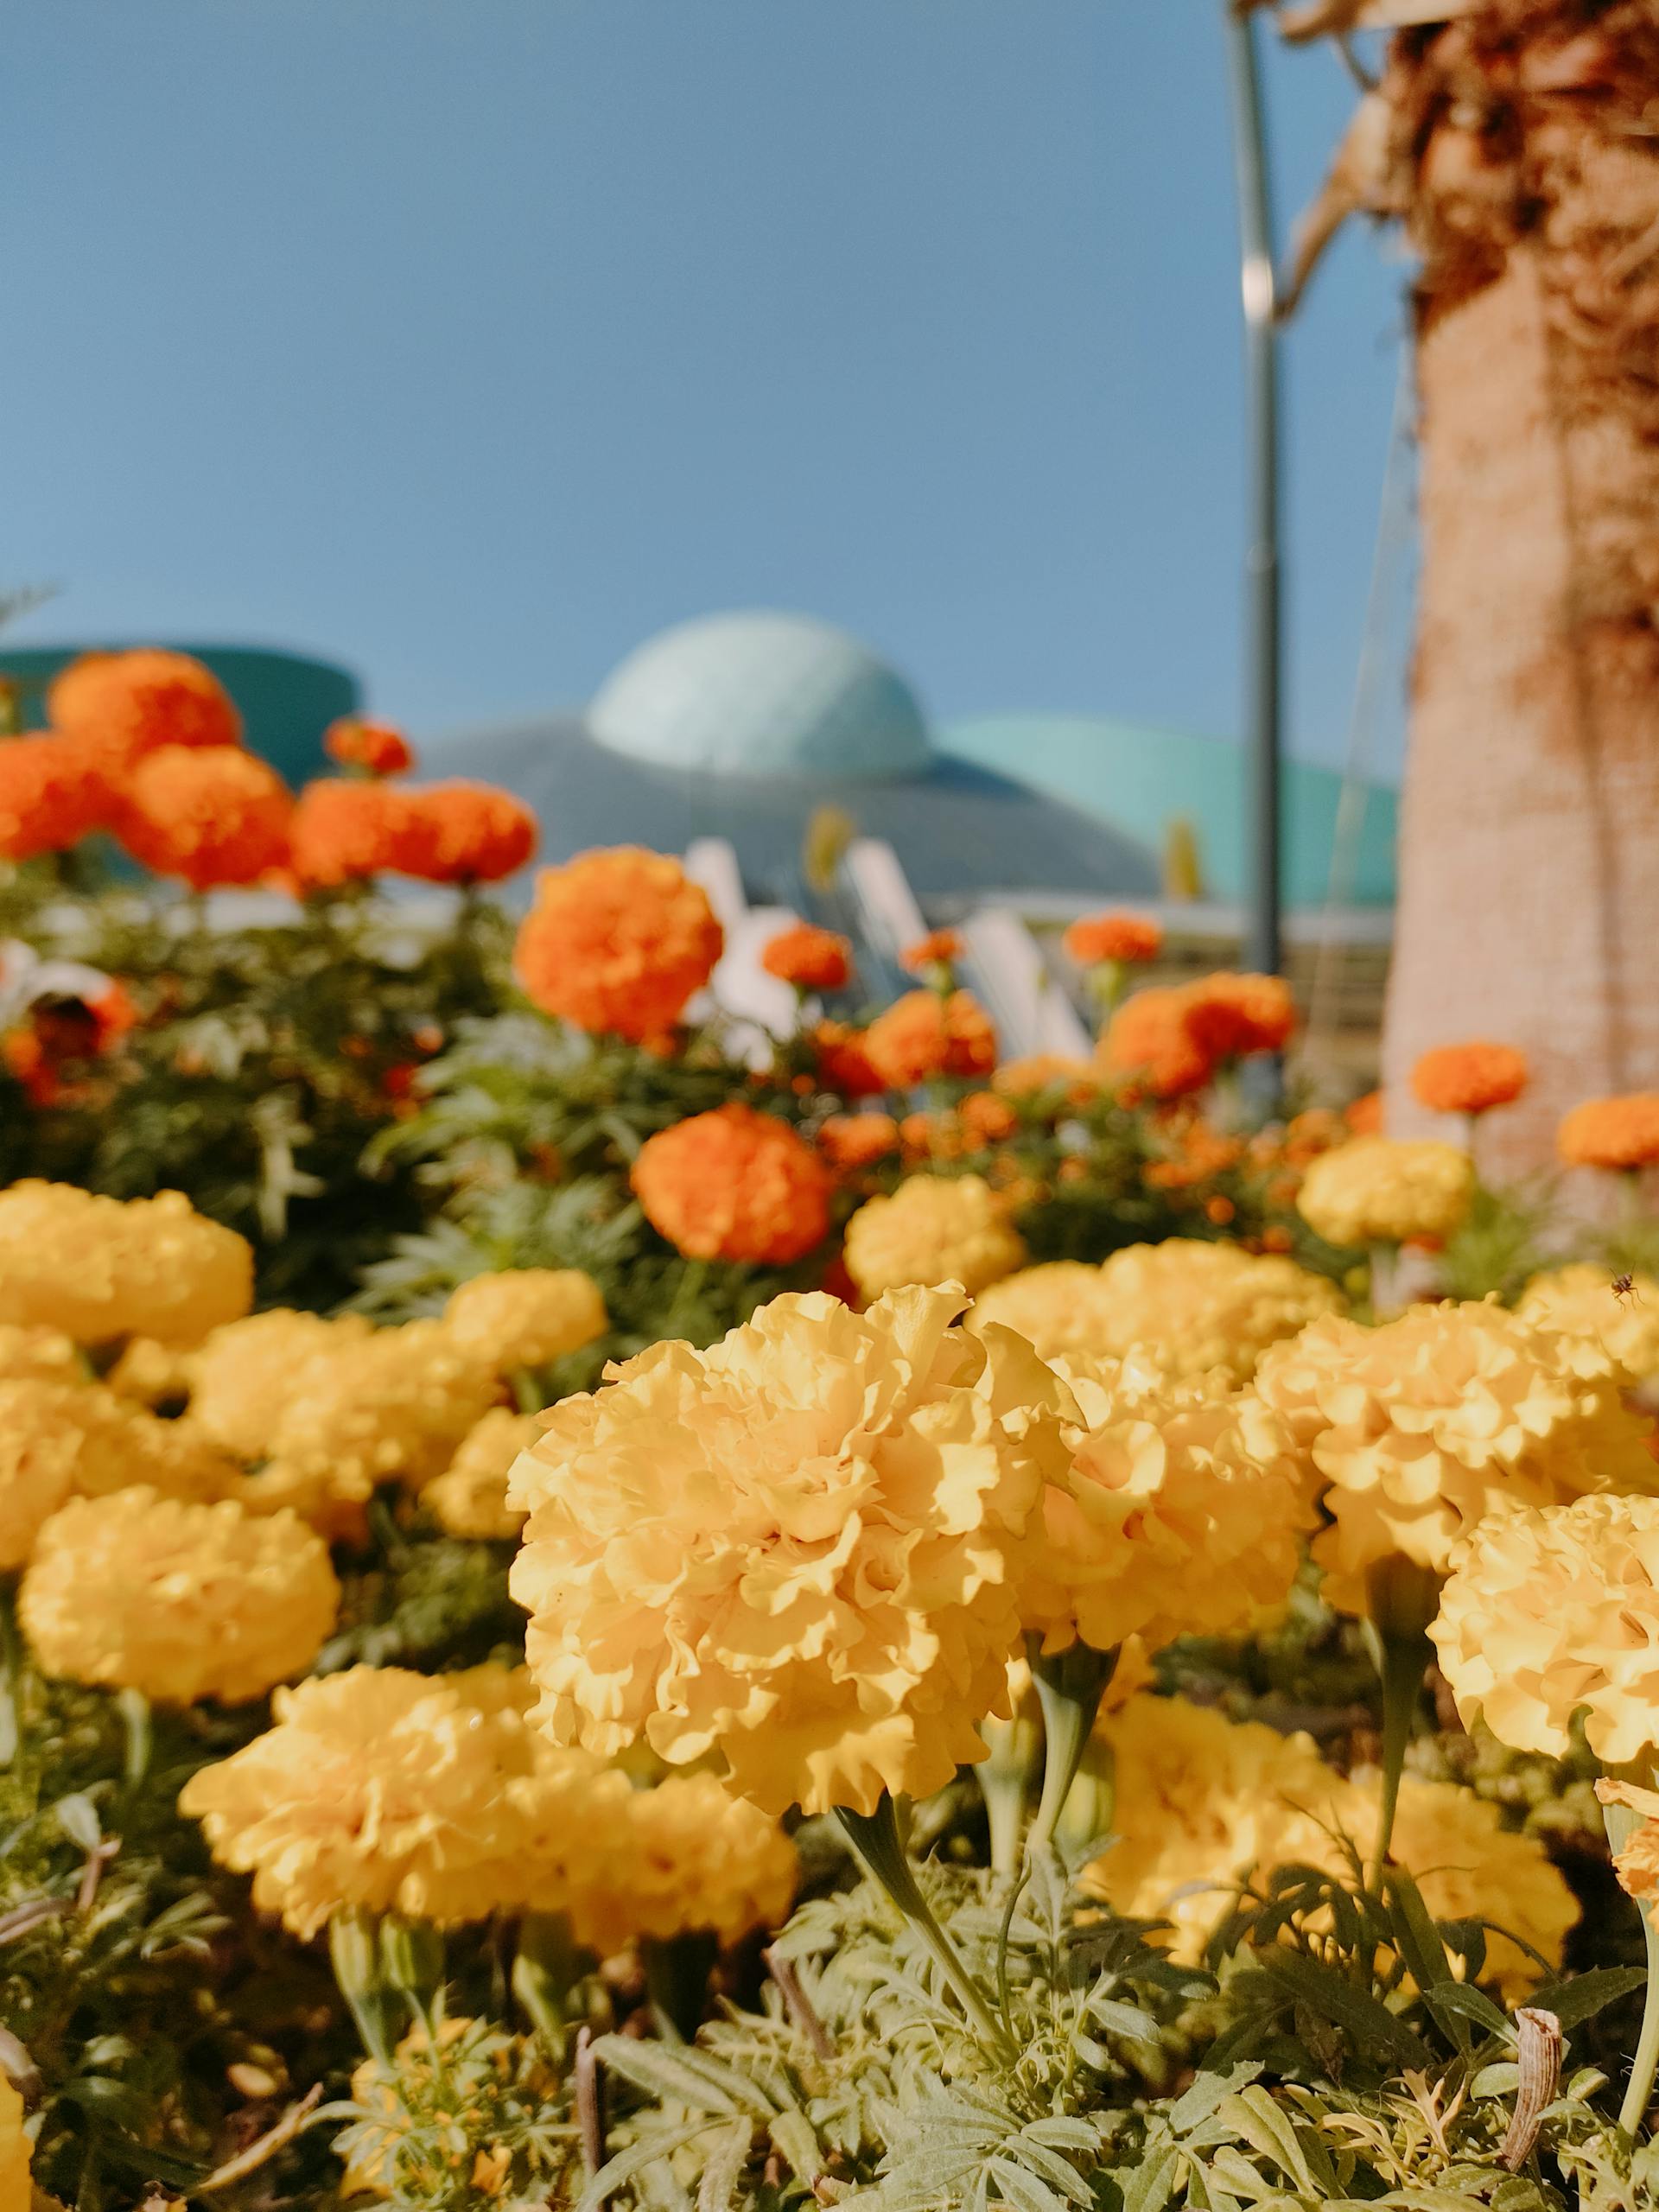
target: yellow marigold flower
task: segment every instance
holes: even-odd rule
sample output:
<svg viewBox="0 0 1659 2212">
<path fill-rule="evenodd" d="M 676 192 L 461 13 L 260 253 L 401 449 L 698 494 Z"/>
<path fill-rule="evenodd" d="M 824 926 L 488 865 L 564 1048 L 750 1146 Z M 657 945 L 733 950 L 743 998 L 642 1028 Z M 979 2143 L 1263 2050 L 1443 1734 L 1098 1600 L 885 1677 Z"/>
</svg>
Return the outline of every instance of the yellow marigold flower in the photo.
<svg viewBox="0 0 1659 2212">
<path fill-rule="evenodd" d="M 1280 1255 L 1254 1255 L 1230 1243 L 1178 1238 L 1122 1249 L 1097 1268 L 1061 1262 L 1011 1276 L 977 1300 L 971 1325 L 996 1321 L 1027 1337 L 1045 1358 L 1069 1355 L 1117 1359 L 1132 1351 L 1173 1376 L 1192 1376 L 1219 1370 L 1236 1383 L 1248 1382 L 1265 1349 L 1341 1306 L 1340 1295 L 1331 1282 Z"/>
<path fill-rule="evenodd" d="M 1570 1748 L 1572 1717 L 1582 1707 L 1588 1744 L 1606 1764 L 1618 1766 L 1653 1754 L 1659 1743 L 1659 1499 L 1643 1496 L 1590 1496 L 1565 1505 L 1496 1510 L 1478 1524 L 1454 1555 L 1432 1634 L 1441 1668 L 1466 1724 L 1479 1714 L 1500 1741 L 1516 1749 L 1561 1756 Z"/>
<path fill-rule="evenodd" d="M 449 1297 L 442 1319 L 451 1340 L 465 1355 L 503 1376 L 517 1369 L 542 1367 L 584 1346 L 605 1333 L 610 1323 L 599 1287 L 582 1269 L 537 1269 L 508 1270 L 477 1276 L 461 1284 Z"/>
<path fill-rule="evenodd" d="M 25 2110 L 21 2095 L 3 2072 L 0 2072 L 0 2206 L 15 2209 L 15 2212 L 26 2212 L 31 2199 L 31 2149 L 24 2127 Z"/>
<path fill-rule="evenodd" d="M 1329 1601 L 1345 1611 L 1365 1612 L 1367 1574 L 1392 1558 L 1443 1575 L 1457 1541 L 1502 1500 L 1542 1505 L 1597 1491 L 1659 1489 L 1659 1470 L 1645 1448 L 1646 1422 L 1624 1406 L 1624 1370 L 1588 1342 L 1537 1327 L 1489 1301 L 1417 1306 L 1379 1329 L 1331 1319 L 1263 1360 L 1256 1391 L 1288 1421 L 1310 1454 L 1332 1524 L 1313 1540 Z"/>
<path fill-rule="evenodd" d="M 1639 1380 L 1659 1374 L 1659 1281 L 1644 1274 L 1632 1276 L 1630 1294 L 1615 1296 L 1611 1271 L 1591 1262 L 1577 1262 L 1536 1274 L 1529 1281 L 1516 1309 L 1522 1319 L 1570 1336 L 1588 1338 Z"/>
<path fill-rule="evenodd" d="M 209 1505 L 182 1503 L 137 1487 L 99 1500 L 73 1499 L 43 1526 L 21 1586 L 18 1618 L 44 1672 L 104 1688 L 135 1688 L 158 1702 L 187 1705 L 207 1698 L 232 1703 L 250 1701 L 310 1664 L 335 1621 L 340 1593 L 324 1544 L 291 1515 L 260 1520 L 231 1501 Z"/>
<path fill-rule="evenodd" d="M 103 1497 L 144 1483 L 169 1496 L 201 1499 L 222 1497 L 233 1487 L 238 1472 L 233 1463 L 180 1424 L 156 1420 L 95 1384 L 26 1379 L 0 1382 L 0 1568 L 15 1568 L 26 1563 L 41 1524 L 72 1496 Z"/>
<path fill-rule="evenodd" d="M 1318 1236 L 1335 1246 L 1356 1246 L 1446 1239 L 1463 1224 L 1474 1191 L 1474 1170 L 1468 1154 L 1453 1146 L 1434 1140 L 1403 1140 L 1373 1135 L 1358 1137 L 1317 1156 L 1307 1165 L 1296 1201 L 1299 1211 Z"/>
<path fill-rule="evenodd" d="M 401 1911 L 444 1925 L 486 1918 L 497 1910 L 570 1910 L 580 1939 L 601 1925 L 607 1904 L 585 1900 L 624 1848 L 632 1789 L 626 1777 L 581 1752 L 554 1750 L 525 1719 L 533 1689 L 518 1673 L 493 1666 L 432 1678 L 398 1669 L 357 1668 L 276 1693 L 273 1727 L 233 1756 L 193 1776 L 180 1798 L 181 1811 L 200 1821 L 214 1857 L 234 1871 L 253 1874 L 253 1903 L 305 1938 L 346 1908 Z"/>
<path fill-rule="evenodd" d="M 611 1755 L 642 1735 L 672 1765 L 721 1753 L 735 1789 L 772 1812 L 848 1806 L 870 1813 L 884 1789 L 925 1796 L 984 1751 L 975 1725 L 1006 1697 L 1005 1662 L 1020 1630 L 1014 1558 L 1043 1483 L 1063 1468 L 1065 1389 L 1022 1341 L 998 1330 L 979 1343 L 951 1326 L 957 1294 L 916 1288 L 890 1294 L 861 1316 L 825 1294 L 779 1296 L 708 1351 L 665 1342 L 612 1369 L 607 1388 L 560 1402 L 514 1473 L 509 1497 L 531 1513 L 511 1586 L 531 1616 L 527 1656 L 544 1693 L 539 1717 L 558 1739 Z"/>
<path fill-rule="evenodd" d="M 1302 1467 L 1288 1431 L 1252 1394 L 1224 1395 L 1215 1382 L 1169 1382 L 1133 1368 L 1091 1374 L 1083 1365 L 1062 1362 L 1058 1371 L 1073 1389 L 1082 1418 L 1065 1471 L 1046 1487 L 1027 1554 L 1024 1621 L 1053 1653 L 1079 1639 L 1103 1652 L 1138 1634 L 1154 1649 L 1187 1633 L 1212 1633 L 1245 1624 L 1255 1609 L 1283 1600 L 1300 1566 L 1300 1534 L 1312 1520 Z"/>
<path fill-rule="evenodd" d="M 868 1300 L 903 1286 L 960 1283 L 971 1294 L 979 1292 L 1019 1267 L 1027 1255 L 1024 1243 L 1009 1223 L 1002 1202 L 981 1177 L 913 1175 L 900 1184 L 892 1196 L 873 1196 L 852 1215 L 845 1232 L 845 1263 L 861 1295 Z"/>
<path fill-rule="evenodd" d="M 173 1401 L 181 1405 L 188 1399 L 192 1385 L 192 1351 L 181 1346 L 163 1344 L 146 1337 L 134 1336 L 128 1340 L 118 1359 L 104 1376 L 105 1384 L 119 1396 L 151 1409 Z"/>
<path fill-rule="evenodd" d="M 1623 1806 L 1642 1816 L 1613 1856 L 1618 1878 L 1629 1895 L 1642 1905 L 1649 1920 L 1659 1919 L 1659 1793 L 1621 1779 L 1605 1777 L 1596 1783 L 1596 1794 L 1603 1804 Z"/>
<path fill-rule="evenodd" d="M 89 1379 L 74 1340 L 60 1331 L 49 1328 L 0 1324 L 0 1381 L 43 1381 L 82 1384 Z"/>
<path fill-rule="evenodd" d="M 1313 1741 L 1174 1699 L 1140 1696 L 1100 1725 L 1096 1740 L 1110 1752 L 1116 1783 L 1112 1848 L 1084 1871 L 1079 1885 L 1128 1917 L 1166 1917 L 1174 1924 L 1174 1955 L 1196 1961 L 1243 1881 L 1264 1884 L 1277 1870 L 1294 1863 L 1341 1876 L 1351 1872 L 1339 1838 L 1364 1842 L 1376 1832 L 1377 1779 L 1371 1774 L 1348 1782 L 1324 1764 Z M 1406 1777 L 1402 1785 L 1391 1856 L 1414 1874 L 1430 1913 L 1439 1920 L 1486 1916 L 1557 1963 L 1578 1910 L 1570 1889 L 1535 1840 L 1503 1830 L 1499 1808 L 1456 1785 Z M 1493 1932 L 1488 1936 L 1488 1972 L 1507 1999 L 1519 1998 L 1536 1979 L 1537 1968 L 1518 1945 Z"/>
<path fill-rule="evenodd" d="M 795 1847 L 777 1821 L 729 1790 L 712 1774 L 697 1773 L 668 1778 L 653 1788 L 632 1791 L 620 1854 L 607 1868 L 603 1898 L 593 1901 L 613 1916 L 608 1929 L 590 1919 L 587 1938 L 592 1947 L 608 1953 L 634 1937 L 666 1939 L 687 1933 L 712 1929 L 724 1944 L 734 1943 L 757 1928 L 771 1930 L 782 1923 L 791 1905 L 799 1873 Z"/>
<path fill-rule="evenodd" d="M 279 1306 L 245 1317 L 213 1330 L 200 1345 L 180 1357 L 180 1372 L 188 1391 L 189 1419 L 199 1430 L 244 1460 L 255 1463 L 267 1456 L 288 1406 L 304 1389 L 310 1366 L 369 1339 L 372 1325 L 359 1314 L 331 1318 Z"/>
<path fill-rule="evenodd" d="M 397 1478 L 416 1487 L 444 1470 L 458 1445 L 498 1396 L 499 1381 L 488 1363 L 458 1347 L 443 1322 L 429 1319 L 371 1332 L 312 1357 L 295 1376 L 267 1446 L 270 1461 L 289 1478 L 323 1477 L 335 1497 L 365 1498 L 378 1483 Z"/>
<path fill-rule="evenodd" d="M 448 1535 L 473 1541 L 503 1541 L 516 1538 L 523 1528 L 524 1515 L 507 1503 L 508 1476 L 519 1454 L 532 1446 L 542 1429 L 538 1416 L 518 1414 L 502 1407 L 487 1411 L 463 1440 L 448 1468 L 421 1491 L 422 1502 Z"/>
<path fill-rule="evenodd" d="M 194 1343 L 216 1325 L 246 1313 L 252 1299 L 252 1251 L 245 1238 L 196 1213 L 182 1193 L 165 1192 L 153 1198 L 122 1202 L 69 1185 L 29 1179 L 0 1192 L 0 1322 L 58 1328 L 83 1344 L 107 1342 L 137 1332 L 165 1342 Z"/>
</svg>

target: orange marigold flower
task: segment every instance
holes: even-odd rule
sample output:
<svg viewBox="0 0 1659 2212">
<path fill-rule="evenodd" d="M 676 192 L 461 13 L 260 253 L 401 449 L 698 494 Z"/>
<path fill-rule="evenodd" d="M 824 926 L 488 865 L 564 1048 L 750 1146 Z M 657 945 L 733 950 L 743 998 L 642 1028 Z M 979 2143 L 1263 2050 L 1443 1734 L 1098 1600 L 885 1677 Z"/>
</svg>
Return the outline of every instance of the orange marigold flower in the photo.
<svg viewBox="0 0 1659 2212">
<path fill-rule="evenodd" d="M 1345 1141 L 1353 1132 L 1351 1125 L 1343 1116 L 1325 1108 L 1311 1108 L 1292 1117 L 1284 1130 L 1283 1155 L 1292 1165 L 1301 1165 Z"/>
<path fill-rule="evenodd" d="M 803 991 L 817 992 L 836 991 L 846 988 L 851 977 L 850 946 L 844 936 L 801 921 L 771 938 L 761 952 L 761 965 L 767 972 Z"/>
<path fill-rule="evenodd" d="M 407 800 L 405 791 L 371 780 L 323 779 L 305 785 L 296 807 L 291 823 L 291 857 L 295 873 L 303 886 L 328 888 L 392 870 L 401 849 Z"/>
<path fill-rule="evenodd" d="M 918 1111 L 905 1116 L 898 1124 L 901 1147 L 907 1163 L 958 1157 L 962 1150 L 954 1122 L 949 1116 Z"/>
<path fill-rule="evenodd" d="M 920 975 L 938 967 L 950 967 L 961 958 L 964 947 L 961 933 L 953 929 L 934 930 L 900 953 L 901 964 L 910 972 Z"/>
<path fill-rule="evenodd" d="M 536 818 L 531 810 L 507 791 L 482 783 L 457 780 L 405 790 L 393 870 L 420 880 L 447 884 L 494 882 L 511 875 L 528 861 L 535 851 L 537 836 Z"/>
<path fill-rule="evenodd" d="M 614 1032 L 640 1042 L 671 1032 L 691 995 L 706 983 L 721 955 L 724 935 L 703 890 L 687 876 L 677 860 L 632 846 L 583 854 L 562 868 L 543 869 L 537 880 L 535 904 L 519 929 L 516 950 L 517 973 L 528 996 L 541 1008 L 590 1032 Z"/>
<path fill-rule="evenodd" d="M 996 1035 L 988 1016 L 969 992 L 956 989 L 944 998 L 931 991 L 919 990 L 906 994 L 870 1024 L 865 1037 L 870 1063 L 887 1088 L 904 1090 L 940 1075 L 971 1078 L 989 1076 L 996 1063 Z"/>
<path fill-rule="evenodd" d="M 199 893 L 219 887 L 251 884 L 287 859 L 294 803 L 285 785 L 270 765 L 238 747 L 166 745 L 145 753 L 134 763 L 122 796 L 117 831 L 131 855 L 157 874 L 180 877 Z"/>
<path fill-rule="evenodd" d="M 982 1148 L 1006 1141 L 1018 1128 L 1018 1117 L 1005 1099 L 989 1091 L 977 1091 L 963 1098 L 957 1108 L 957 1119 L 963 1135 L 972 1146 Z"/>
<path fill-rule="evenodd" d="M 54 730 L 86 743 L 105 766 L 112 768 L 157 748 L 181 747 L 220 748 L 241 745 L 242 719 L 228 692 L 208 668 L 191 657 L 167 651 L 145 650 L 84 655 L 61 671 L 47 693 L 48 717 Z"/>
<path fill-rule="evenodd" d="M 1058 1053 L 1039 1053 L 1001 1064 L 994 1072 L 994 1089 L 1009 1097 L 1024 1098 L 1064 1084 L 1067 1103 L 1084 1104 L 1100 1089 L 1099 1072 L 1086 1061 Z"/>
<path fill-rule="evenodd" d="M 325 753 L 339 765 L 362 769 L 375 777 L 390 777 L 407 772 L 415 764 L 414 752 L 400 731 L 391 725 L 353 717 L 335 720 L 325 732 L 322 742 Z"/>
<path fill-rule="evenodd" d="M 1280 976 L 1224 972 L 1213 974 L 1184 988 L 1189 1025 L 1200 1046 L 1214 1063 L 1262 1052 L 1282 1051 L 1295 1033 L 1295 1007 L 1288 985 Z"/>
<path fill-rule="evenodd" d="M 818 1084 L 824 1089 L 849 1099 L 872 1096 L 887 1088 L 883 1079 L 869 1061 L 865 1032 L 836 1021 L 820 1022 L 810 1034 Z"/>
<path fill-rule="evenodd" d="M 1659 1162 L 1659 1092 L 1614 1096 L 1589 1100 L 1571 1110 L 1562 1120 L 1557 1135 L 1558 1152 L 1564 1164 L 1623 1171 L 1638 1170 Z"/>
<path fill-rule="evenodd" d="M 832 1180 L 825 1164 L 789 1124 L 742 1104 L 733 1103 L 681 1122 L 646 1140 L 632 1166 L 632 1185 L 647 1218 L 661 1235 L 688 1257 L 782 1266 L 803 1256 L 828 1235 Z"/>
<path fill-rule="evenodd" d="M 1206 1087 L 1215 1071 L 1212 1060 L 1194 1033 L 1189 1017 L 1191 1006 L 1184 989 L 1147 988 L 1132 995 L 1114 1013 L 1098 1046 L 1098 1058 L 1108 1074 L 1139 1077 L 1157 1097 L 1169 1099 L 1190 1095 Z"/>
<path fill-rule="evenodd" d="M 840 1176 L 857 1175 L 899 1148 L 899 1127 L 891 1116 L 882 1113 L 833 1116 L 818 1128 L 816 1141 L 820 1152 L 834 1173 Z"/>
<path fill-rule="evenodd" d="M 1526 1088 L 1529 1070 L 1524 1052 L 1503 1045 L 1478 1040 L 1432 1050 L 1419 1057 L 1411 1072 L 1411 1087 L 1418 1101 L 1431 1110 L 1475 1116 L 1518 1098 Z"/>
<path fill-rule="evenodd" d="M 106 821 L 111 802 L 108 785 L 90 750 L 78 741 L 47 734 L 0 741 L 0 857 L 20 861 L 45 853 L 67 850 Z"/>
<path fill-rule="evenodd" d="M 1345 1110 L 1344 1117 L 1349 1131 L 1355 1135 L 1383 1135 L 1384 1116 L 1383 1093 L 1379 1090 L 1373 1090 L 1351 1101 Z"/>
<path fill-rule="evenodd" d="M 1077 919 L 1065 931 L 1062 943 L 1068 956 L 1080 966 L 1091 967 L 1109 963 L 1143 963 L 1155 958 L 1163 947 L 1165 933 L 1161 925 L 1155 920 L 1125 911 L 1113 911 Z"/>
</svg>

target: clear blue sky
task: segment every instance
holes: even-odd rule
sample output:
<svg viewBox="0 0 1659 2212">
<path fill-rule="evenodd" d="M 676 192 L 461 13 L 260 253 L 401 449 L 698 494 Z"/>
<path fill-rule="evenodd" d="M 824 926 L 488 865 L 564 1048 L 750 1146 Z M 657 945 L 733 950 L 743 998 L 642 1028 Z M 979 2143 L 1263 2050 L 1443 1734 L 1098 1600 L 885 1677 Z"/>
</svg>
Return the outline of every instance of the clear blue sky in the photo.
<svg viewBox="0 0 1659 2212">
<path fill-rule="evenodd" d="M 1024 708 L 1109 711 L 1219 734 L 1237 727 L 1241 461 L 1236 273 L 1218 0 L 16 0 L 0 86 L 5 299 L 3 584 L 55 581 L 64 591 L 16 639 L 173 637 L 296 645 L 348 661 L 378 708 L 427 733 L 583 699 L 627 647 L 671 620 L 725 606 L 792 606 L 840 621 L 891 654 L 939 715 Z M 1401 267 L 1358 231 L 1329 264 L 1290 341 L 1294 742 L 1316 756 L 1341 753 L 1363 613 L 1402 320 Z M 1315 181 L 1353 98 L 1332 55 L 1274 54 L 1270 80 L 1285 216 Z"/>
</svg>

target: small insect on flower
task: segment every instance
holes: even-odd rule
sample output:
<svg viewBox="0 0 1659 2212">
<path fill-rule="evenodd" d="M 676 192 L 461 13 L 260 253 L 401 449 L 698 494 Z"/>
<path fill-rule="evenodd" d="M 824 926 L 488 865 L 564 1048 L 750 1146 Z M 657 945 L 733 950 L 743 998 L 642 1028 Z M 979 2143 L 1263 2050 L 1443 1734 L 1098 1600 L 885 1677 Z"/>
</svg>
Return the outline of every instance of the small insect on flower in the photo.
<svg viewBox="0 0 1659 2212">
<path fill-rule="evenodd" d="M 1633 1275 L 1629 1272 L 1622 1272 L 1611 1280 L 1611 1289 L 1615 1299 L 1622 1306 L 1628 1300 L 1639 1304 L 1643 1302 L 1636 1288 Z"/>
</svg>

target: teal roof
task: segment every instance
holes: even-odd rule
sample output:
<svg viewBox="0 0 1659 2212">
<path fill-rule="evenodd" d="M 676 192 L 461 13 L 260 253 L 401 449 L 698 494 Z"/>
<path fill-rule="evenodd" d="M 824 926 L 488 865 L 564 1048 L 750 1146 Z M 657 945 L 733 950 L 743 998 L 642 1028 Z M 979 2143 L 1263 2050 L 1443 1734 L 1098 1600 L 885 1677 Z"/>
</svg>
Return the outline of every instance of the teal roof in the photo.
<svg viewBox="0 0 1659 2212">
<path fill-rule="evenodd" d="M 243 715 L 246 744 L 295 785 L 324 769 L 321 734 L 331 721 L 360 711 L 360 690 L 356 677 L 342 667 L 296 653 L 270 649 L 146 640 L 194 657 L 207 664 L 226 687 Z M 0 648 L 0 675 L 21 683 L 26 727 L 39 727 L 44 722 L 46 687 L 62 667 L 85 652 L 112 649 L 105 640 L 90 640 L 77 645 L 34 648 Z"/>
<path fill-rule="evenodd" d="M 1206 895 L 1231 901 L 1245 895 L 1247 801 L 1244 750 L 1236 743 L 1149 728 L 1100 716 L 1015 714 L 966 718 L 936 729 L 933 741 L 942 752 L 1007 775 L 1072 805 L 1160 851 L 1172 820 L 1185 816 L 1197 832 Z M 1329 896 L 1332 854 L 1344 779 L 1331 769 L 1293 760 L 1284 771 L 1284 899 L 1291 907 L 1317 907 Z M 1395 855 L 1398 794 L 1391 786 L 1370 783 L 1357 787 L 1360 817 L 1352 878 L 1343 889 L 1343 904 L 1389 905 L 1395 896 Z"/>
<path fill-rule="evenodd" d="M 892 778 L 925 772 L 931 757 L 927 729 L 918 701 L 904 679 L 854 638 L 814 618 L 776 611 L 722 613 L 683 623 L 651 638 L 626 658 L 601 687 L 588 714 L 588 726 L 595 741 L 611 752 L 663 767 L 767 777 Z"/>
</svg>

